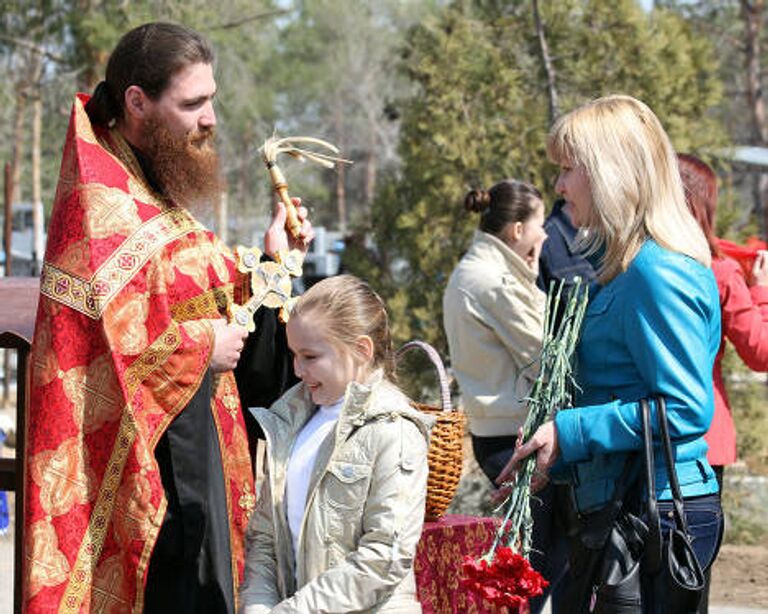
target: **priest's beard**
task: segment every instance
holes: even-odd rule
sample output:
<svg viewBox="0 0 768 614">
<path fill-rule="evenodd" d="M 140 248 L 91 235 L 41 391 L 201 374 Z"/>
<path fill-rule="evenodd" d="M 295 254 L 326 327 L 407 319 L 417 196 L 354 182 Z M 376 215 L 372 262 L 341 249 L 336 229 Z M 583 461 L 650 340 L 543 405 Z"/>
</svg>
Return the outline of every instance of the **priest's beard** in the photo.
<svg viewBox="0 0 768 614">
<path fill-rule="evenodd" d="M 223 184 L 219 169 L 219 160 L 215 145 L 215 129 L 195 130 L 176 136 L 157 118 L 153 117 L 145 122 L 143 138 L 143 152 L 148 158 L 154 178 L 165 195 L 177 204 L 199 211 L 219 199 Z"/>
</svg>

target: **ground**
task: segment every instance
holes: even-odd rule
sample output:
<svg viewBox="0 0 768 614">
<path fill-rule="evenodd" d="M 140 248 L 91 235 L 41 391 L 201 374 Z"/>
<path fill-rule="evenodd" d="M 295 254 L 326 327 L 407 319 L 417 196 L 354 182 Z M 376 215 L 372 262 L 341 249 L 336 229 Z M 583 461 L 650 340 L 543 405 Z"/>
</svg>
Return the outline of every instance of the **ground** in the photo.
<svg viewBox="0 0 768 614">
<path fill-rule="evenodd" d="M 768 547 L 764 545 L 746 545 L 726 544 L 722 548 L 714 567 L 710 601 L 714 604 L 722 604 L 735 605 L 756 608 L 768 608 Z"/>
<path fill-rule="evenodd" d="M 768 495 L 768 479 L 741 475 L 738 467 L 726 472 L 725 490 L 728 495 L 724 504 L 727 519 L 726 539 L 713 569 L 713 578 L 710 595 L 710 604 L 768 609 L 768 539 L 765 532 L 768 528 L 766 499 Z M 463 513 L 475 515 L 488 515 L 494 511 L 487 501 L 488 490 L 487 481 L 472 457 L 468 440 L 466 440 L 464 473 L 456 495 L 447 513 Z M 731 543 L 734 539 L 753 543 Z"/>
</svg>

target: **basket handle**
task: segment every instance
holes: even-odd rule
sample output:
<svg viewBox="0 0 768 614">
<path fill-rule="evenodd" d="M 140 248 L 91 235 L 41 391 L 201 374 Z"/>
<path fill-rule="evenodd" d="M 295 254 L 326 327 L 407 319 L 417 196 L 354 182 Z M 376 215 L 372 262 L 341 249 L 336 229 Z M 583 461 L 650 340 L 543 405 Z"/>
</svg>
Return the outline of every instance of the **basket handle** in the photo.
<svg viewBox="0 0 768 614">
<path fill-rule="evenodd" d="M 396 352 L 395 357 L 399 358 L 407 352 L 413 349 L 420 349 L 425 352 L 433 364 L 437 373 L 440 387 L 441 399 L 443 411 L 448 412 L 453 411 L 450 394 L 447 375 L 442 360 L 437 352 L 432 346 L 425 342 L 416 340 L 412 340 L 402 345 Z"/>
</svg>

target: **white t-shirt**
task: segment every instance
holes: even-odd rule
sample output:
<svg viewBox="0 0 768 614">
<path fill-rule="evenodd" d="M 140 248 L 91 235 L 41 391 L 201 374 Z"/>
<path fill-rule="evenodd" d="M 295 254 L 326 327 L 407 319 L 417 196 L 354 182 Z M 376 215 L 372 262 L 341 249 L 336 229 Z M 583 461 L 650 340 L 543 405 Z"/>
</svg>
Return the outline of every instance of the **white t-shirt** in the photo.
<svg viewBox="0 0 768 614">
<path fill-rule="evenodd" d="M 287 517 L 292 539 L 294 553 L 298 553 L 298 542 L 306 504 L 310 479 L 320 446 L 330 432 L 335 426 L 341 411 L 343 403 L 343 397 L 332 405 L 326 406 L 321 405 L 312 417 L 301 430 L 295 441 L 287 467 L 286 480 L 286 507 Z"/>
</svg>

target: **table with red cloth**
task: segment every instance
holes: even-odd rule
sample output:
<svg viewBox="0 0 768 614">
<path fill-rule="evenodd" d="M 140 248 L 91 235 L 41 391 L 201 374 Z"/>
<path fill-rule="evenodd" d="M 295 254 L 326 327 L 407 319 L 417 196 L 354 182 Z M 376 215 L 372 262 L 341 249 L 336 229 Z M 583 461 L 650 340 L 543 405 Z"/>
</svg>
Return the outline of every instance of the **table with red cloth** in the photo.
<svg viewBox="0 0 768 614">
<path fill-rule="evenodd" d="M 435 522 L 425 522 L 421 539 L 417 548 L 414 564 L 418 596 L 424 614 L 466 614 L 501 613 L 503 609 L 497 608 L 467 592 L 459 586 L 463 561 L 465 556 L 480 557 L 491 548 L 499 518 L 479 517 L 460 515 L 448 515 Z"/>
</svg>

